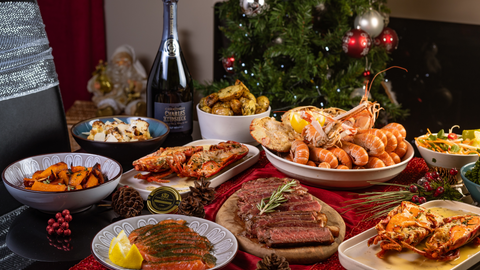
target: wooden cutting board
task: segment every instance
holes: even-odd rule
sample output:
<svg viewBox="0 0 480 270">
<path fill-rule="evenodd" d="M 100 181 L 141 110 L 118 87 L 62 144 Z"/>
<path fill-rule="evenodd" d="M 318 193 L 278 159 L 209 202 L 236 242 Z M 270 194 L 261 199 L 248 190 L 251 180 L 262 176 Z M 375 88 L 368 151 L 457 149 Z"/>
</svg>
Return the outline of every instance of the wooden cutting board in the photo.
<svg viewBox="0 0 480 270">
<path fill-rule="evenodd" d="M 313 264 L 319 262 L 328 258 L 337 251 L 338 247 L 345 237 L 345 224 L 343 219 L 337 211 L 319 199 L 314 197 L 322 206 L 322 212 L 326 214 L 328 218 L 327 225 L 335 226 L 340 229 L 339 235 L 331 245 L 325 246 L 314 246 L 290 248 L 268 248 L 265 244 L 261 244 L 256 241 L 245 236 L 245 228 L 242 220 L 237 215 L 238 208 L 237 205 L 238 198 L 237 192 L 228 198 L 219 210 L 216 217 L 216 222 L 230 231 L 235 235 L 239 243 L 239 247 L 241 250 L 261 258 L 268 254 L 275 253 L 280 256 L 285 257 L 289 264 Z"/>
</svg>

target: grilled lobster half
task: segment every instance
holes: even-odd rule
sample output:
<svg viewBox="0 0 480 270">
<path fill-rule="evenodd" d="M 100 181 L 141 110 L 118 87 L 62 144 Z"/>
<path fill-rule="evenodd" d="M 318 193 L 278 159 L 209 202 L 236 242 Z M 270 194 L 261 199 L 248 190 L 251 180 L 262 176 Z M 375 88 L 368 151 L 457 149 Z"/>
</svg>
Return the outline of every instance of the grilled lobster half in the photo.
<svg viewBox="0 0 480 270">
<path fill-rule="evenodd" d="M 160 148 L 157 152 L 153 153 L 134 161 L 133 165 L 136 171 L 146 171 L 150 174 L 136 176 L 137 178 L 144 179 L 148 181 L 166 182 L 160 178 L 176 172 L 178 176 L 199 178 L 202 177 L 211 177 L 228 165 L 244 157 L 249 151 L 248 147 L 240 143 L 233 141 L 221 142 L 215 145 L 211 145 L 208 150 L 204 150 L 203 146 L 189 146 Z"/>
<path fill-rule="evenodd" d="M 401 251 L 404 247 L 407 248 L 414 247 L 429 235 L 438 227 L 443 225 L 443 218 L 439 215 L 423 207 L 407 201 L 403 201 L 399 206 L 390 211 L 387 217 L 379 222 L 375 227 L 379 233 L 368 240 L 368 245 L 380 243 L 381 251 L 376 254 L 378 258 L 383 258 L 386 251 L 391 250 Z"/>
<path fill-rule="evenodd" d="M 446 261 L 458 258 L 460 254 L 459 248 L 464 245 L 472 241 L 478 246 L 480 243 L 479 234 L 480 236 L 480 217 L 472 215 L 462 215 L 460 216 L 455 216 L 444 219 L 445 224 L 435 229 L 434 233 L 426 242 L 426 247 L 424 250 L 420 250 L 407 243 L 403 243 L 404 246 L 430 259 L 434 259 L 440 261 Z"/>
</svg>

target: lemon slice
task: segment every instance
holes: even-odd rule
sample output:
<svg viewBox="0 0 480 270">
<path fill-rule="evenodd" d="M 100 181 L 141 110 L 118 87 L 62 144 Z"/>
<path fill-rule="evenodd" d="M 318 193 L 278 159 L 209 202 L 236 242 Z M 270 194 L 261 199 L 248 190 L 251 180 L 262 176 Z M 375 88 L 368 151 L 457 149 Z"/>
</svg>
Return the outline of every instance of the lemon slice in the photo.
<svg viewBox="0 0 480 270">
<path fill-rule="evenodd" d="M 293 113 L 290 119 L 290 123 L 293 129 L 298 133 L 302 133 L 303 130 L 305 126 L 309 124 L 309 122 L 303 119 L 302 119 L 300 115 L 296 113 Z"/>
<path fill-rule="evenodd" d="M 131 245 L 126 235 L 123 230 L 117 235 L 118 236 L 113 238 L 110 244 L 109 251 L 109 259 L 115 264 L 122 267 L 127 268 L 136 269 L 140 269 L 143 261 L 143 258 L 135 244 Z"/>
<path fill-rule="evenodd" d="M 292 113 L 292 115 L 290 119 L 290 123 L 292 127 L 296 132 L 301 133 L 306 125 L 310 124 L 311 123 L 306 120 L 302 119 L 299 113 Z M 325 117 L 321 115 L 315 115 L 315 120 L 319 122 L 321 126 L 323 126 L 325 122 Z"/>
</svg>

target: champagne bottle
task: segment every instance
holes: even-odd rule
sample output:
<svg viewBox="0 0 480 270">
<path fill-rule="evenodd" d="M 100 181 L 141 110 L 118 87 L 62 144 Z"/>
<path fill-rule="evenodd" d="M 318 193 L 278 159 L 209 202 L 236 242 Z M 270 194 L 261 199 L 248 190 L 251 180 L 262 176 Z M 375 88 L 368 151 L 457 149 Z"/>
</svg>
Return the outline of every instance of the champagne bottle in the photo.
<svg viewBox="0 0 480 270">
<path fill-rule="evenodd" d="M 170 133 L 169 137 L 185 137 L 191 135 L 193 128 L 193 88 L 192 79 L 178 41 L 177 22 L 177 6 L 178 0 L 163 0 L 164 4 L 163 21 L 163 29 L 162 40 L 147 81 L 147 116 L 158 119 L 166 123 L 170 129 Z"/>
</svg>

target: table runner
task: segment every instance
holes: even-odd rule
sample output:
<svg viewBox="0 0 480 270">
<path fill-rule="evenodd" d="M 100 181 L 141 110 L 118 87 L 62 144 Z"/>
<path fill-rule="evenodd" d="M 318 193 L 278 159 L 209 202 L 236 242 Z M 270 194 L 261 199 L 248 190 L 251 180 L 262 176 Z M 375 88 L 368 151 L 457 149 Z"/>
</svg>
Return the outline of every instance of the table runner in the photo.
<svg viewBox="0 0 480 270">
<path fill-rule="evenodd" d="M 398 189 L 398 187 L 380 185 L 353 191 L 345 191 L 327 190 L 315 187 L 304 185 L 312 195 L 323 201 L 340 213 L 346 224 L 346 233 L 344 241 L 374 226 L 380 219 L 365 221 L 372 213 L 361 215 L 357 215 L 354 210 L 345 212 L 344 206 L 343 202 L 353 198 L 357 198 L 359 194 L 370 191 L 389 191 Z M 209 205 L 205 207 L 206 215 L 206 219 L 214 221 L 217 213 L 220 208 L 227 199 L 240 188 L 243 183 L 257 178 L 266 177 L 289 177 L 276 169 L 267 159 L 264 151 L 261 151 L 259 161 L 248 169 L 216 188 L 217 194 L 215 200 Z M 423 158 L 413 158 L 408 164 L 405 170 L 393 179 L 389 181 L 390 183 L 407 184 L 415 182 L 428 171 L 428 167 Z M 239 250 L 232 262 L 222 269 L 237 270 L 256 269 L 256 263 L 262 259 Z M 313 265 L 290 265 L 292 270 L 317 270 L 344 269 L 341 265 L 339 261 L 337 252 L 328 259 Z M 90 255 L 79 263 L 70 269 L 73 270 L 102 270 L 106 269 Z"/>
</svg>

